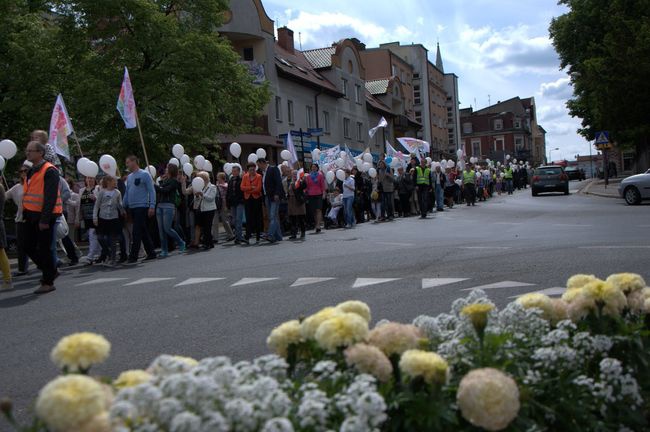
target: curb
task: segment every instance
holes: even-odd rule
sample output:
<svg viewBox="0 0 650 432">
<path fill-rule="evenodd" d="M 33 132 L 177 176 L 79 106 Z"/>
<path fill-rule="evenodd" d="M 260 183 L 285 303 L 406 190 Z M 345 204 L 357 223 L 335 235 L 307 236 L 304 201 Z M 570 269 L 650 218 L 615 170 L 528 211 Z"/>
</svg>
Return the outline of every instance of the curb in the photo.
<svg viewBox="0 0 650 432">
<path fill-rule="evenodd" d="M 610 198 L 619 198 L 621 197 L 617 194 L 615 195 L 611 194 L 607 194 L 598 192 L 590 192 L 591 187 L 599 180 L 593 180 L 590 182 L 585 186 L 581 189 L 580 189 L 578 193 L 586 195 L 590 195 L 599 197 Z"/>
</svg>

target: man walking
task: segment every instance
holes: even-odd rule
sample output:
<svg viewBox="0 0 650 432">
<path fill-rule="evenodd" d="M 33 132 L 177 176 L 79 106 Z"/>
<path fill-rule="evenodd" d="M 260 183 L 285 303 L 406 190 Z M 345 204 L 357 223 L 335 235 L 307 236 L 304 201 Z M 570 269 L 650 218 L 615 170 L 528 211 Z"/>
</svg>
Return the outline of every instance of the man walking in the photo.
<svg viewBox="0 0 650 432">
<path fill-rule="evenodd" d="M 42 272 L 41 285 L 33 294 L 45 294 L 55 290 L 54 281 L 58 275 L 51 252 L 53 231 L 57 218 L 63 214 L 63 206 L 59 189 L 59 173 L 55 166 L 44 160 L 46 150 L 44 144 L 38 141 L 30 141 L 26 150 L 27 160 L 33 164 L 26 175 L 23 200 L 23 216 L 25 220 L 25 248 L 27 254 Z"/>
<path fill-rule="evenodd" d="M 126 157 L 126 166 L 130 173 L 127 178 L 125 193 L 123 199 L 123 206 L 128 212 L 132 220 L 133 226 L 133 241 L 131 247 L 128 263 L 132 264 L 136 263 L 139 255 L 141 241 L 147 254 L 145 260 L 152 260 L 156 258 L 156 254 L 154 248 L 147 226 L 147 218 L 152 218 L 155 214 L 156 196 L 152 178 L 147 171 L 140 169 L 138 158 L 133 155 Z"/>
<path fill-rule="evenodd" d="M 463 173 L 463 183 L 465 194 L 465 200 L 468 206 L 475 206 L 476 194 L 475 181 L 476 183 L 476 174 L 471 164 L 468 164 Z"/>
<path fill-rule="evenodd" d="M 231 177 L 228 182 L 228 186 L 226 194 L 226 203 L 231 213 L 231 218 L 234 224 L 235 238 L 235 245 L 244 242 L 243 232 L 242 231 L 243 217 L 245 208 L 244 203 L 244 196 L 241 187 L 242 180 L 240 174 L 240 167 L 237 165 L 232 168 Z"/>
<path fill-rule="evenodd" d="M 432 181 L 435 188 L 435 192 L 436 210 L 439 212 L 444 211 L 444 193 L 443 189 L 445 185 L 446 181 L 446 176 L 441 170 L 439 163 L 435 168 L 435 170 L 432 175 Z"/>
<path fill-rule="evenodd" d="M 285 197 L 282 183 L 280 170 L 275 166 L 270 166 L 264 157 L 257 160 L 258 166 L 262 173 L 262 180 L 263 190 L 269 218 L 269 225 L 266 240 L 272 243 L 283 240 L 279 219 L 279 208 L 281 200 Z"/>
<path fill-rule="evenodd" d="M 418 196 L 418 203 L 421 215 L 420 219 L 426 219 L 428 208 L 428 196 L 430 192 L 430 187 L 431 173 L 430 168 L 426 166 L 426 159 L 422 158 L 420 160 L 420 165 L 416 167 L 415 174 L 415 179 Z"/>
</svg>

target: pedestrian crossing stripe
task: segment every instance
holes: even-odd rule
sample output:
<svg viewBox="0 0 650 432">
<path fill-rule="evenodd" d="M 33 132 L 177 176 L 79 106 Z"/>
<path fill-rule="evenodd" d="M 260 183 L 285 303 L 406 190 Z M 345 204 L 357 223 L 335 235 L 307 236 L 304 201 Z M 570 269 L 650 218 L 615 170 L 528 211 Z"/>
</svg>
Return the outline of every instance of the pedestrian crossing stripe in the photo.
<svg viewBox="0 0 650 432">
<path fill-rule="evenodd" d="M 305 277 L 303 278 L 299 278 L 290 286 L 293 287 L 297 287 L 301 286 L 314 284 L 336 279 L 332 277 Z"/>
<path fill-rule="evenodd" d="M 223 280 L 226 278 L 218 277 L 208 277 L 204 278 L 190 278 L 182 282 L 175 285 L 173 286 L 178 287 L 191 285 L 202 284 L 219 280 Z"/>
<path fill-rule="evenodd" d="M 357 278 L 353 284 L 352 288 L 359 288 L 379 284 L 400 280 L 402 278 Z"/>
<path fill-rule="evenodd" d="M 130 286 L 146 284 L 165 281 L 174 279 L 176 278 L 168 277 L 151 277 L 149 278 L 142 278 L 133 282 L 123 285 L 126 286 Z"/>
<path fill-rule="evenodd" d="M 462 291 L 470 291 L 478 289 L 485 290 L 493 289 L 521 287 L 532 286 L 536 284 L 512 281 L 503 281 L 499 282 L 465 289 Z"/>
<path fill-rule="evenodd" d="M 116 282 L 126 280 L 129 278 L 124 278 L 118 277 L 116 278 L 100 278 L 85 282 L 77 284 L 76 286 L 84 286 L 112 282 Z"/>
<path fill-rule="evenodd" d="M 426 279 L 422 279 L 422 289 L 424 289 L 436 287 L 456 283 L 461 282 L 470 279 L 468 278 L 432 278 Z"/>
<path fill-rule="evenodd" d="M 241 279 L 237 282 L 231 285 L 231 287 L 239 286 L 257 283 L 275 280 L 280 279 L 276 277 L 271 277 L 269 278 L 243 278 Z"/>
</svg>

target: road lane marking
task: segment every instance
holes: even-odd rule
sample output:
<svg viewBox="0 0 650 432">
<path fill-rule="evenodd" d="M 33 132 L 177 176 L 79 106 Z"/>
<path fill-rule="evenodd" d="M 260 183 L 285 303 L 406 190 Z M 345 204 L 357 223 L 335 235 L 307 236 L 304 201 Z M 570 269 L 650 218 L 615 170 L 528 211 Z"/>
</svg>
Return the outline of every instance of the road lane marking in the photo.
<svg viewBox="0 0 650 432">
<path fill-rule="evenodd" d="M 270 278 L 243 278 L 241 279 L 237 282 L 231 285 L 231 287 L 239 286 L 270 281 L 280 279 L 276 277 L 272 277 Z"/>
<path fill-rule="evenodd" d="M 185 286 L 199 284 L 221 280 L 223 280 L 227 278 L 215 277 L 207 277 L 205 278 L 190 278 L 180 283 L 175 285 L 175 287 Z"/>
<path fill-rule="evenodd" d="M 393 246 L 397 246 L 410 247 L 415 246 L 415 245 L 411 243 L 407 243 L 389 242 L 376 242 L 376 244 L 382 245 Z"/>
<path fill-rule="evenodd" d="M 560 227 L 593 227 L 593 225 L 589 224 L 553 224 L 553 226 Z"/>
<path fill-rule="evenodd" d="M 385 283 L 398 280 L 402 278 L 357 278 L 353 284 L 352 288 L 359 288 L 379 284 Z"/>
<path fill-rule="evenodd" d="M 426 289 L 446 285 L 461 282 L 470 279 L 468 278 L 422 278 L 422 289 Z"/>
<path fill-rule="evenodd" d="M 464 289 L 461 291 L 469 291 L 477 289 L 485 290 L 488 289 L 493 289 L 510 288 L 519 287 L 532 286 L 536 284 L 512 281 L 504 281 L 500 282 Z"/>
<path fill-rule="evenodd" d="M 493 224 L 500 225 L 521 225 L 525 223 L 521 222 L 496 222 Z"/>
<path fill-rule="evenodd" d="M 97 279 L 93 279 L 93 280 L 77 284 L 76 286 L 83 286 L 97 284 L 126 280 L 129 278 L 99 278 Z"/>
<path fill-rule="evenodd" d="M 125 286 L 129 286 L 145 284 L 166 281 L 176 279 L 172 277 L 152 277 L 150 278 L 142 278 L 133 282 L 123 285 Z"/>
<path fill-rule="evenodd" d="M 299 278 L 289 287 L 295 287 L 309 285 L 323 282 L 331 280 L 332 280 L 336 279 L 332 277 L 302 277 L 304 278 Z"/>
<path fill-rule="evenodd" d="M 650 246 L 638 245 L 640 246 L 628 245 L 601 245 L 599 246 L 581 246 L 577 248 L 582 249 L 650 249 Z"/>
<path fill-rule="evenodd" d="M 476 250 L 503 250 L 512 249 L 512 247 L 508 246 L 467 246 L 463 247 L 459 247 L 459 249 Z"/>
</svg>

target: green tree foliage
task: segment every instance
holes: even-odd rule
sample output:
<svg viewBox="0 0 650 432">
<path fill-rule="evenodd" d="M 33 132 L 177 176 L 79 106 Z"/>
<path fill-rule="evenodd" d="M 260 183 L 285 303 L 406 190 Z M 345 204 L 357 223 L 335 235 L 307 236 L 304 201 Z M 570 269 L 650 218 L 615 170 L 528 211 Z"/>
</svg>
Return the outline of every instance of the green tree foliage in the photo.
<svg viewBox="0 0 650 432">
<path fill-rule="evenodd" d="M 560 0 L 559 3 L 568 7 L 570 11 L 552 20 L 550 34 L 561 61 L 561 67 L 566 69 L 571 78 L 575 96 L 566 103 L 572 116 L 582 118 L 582 128 L 578 131 L 589 140 L 593 139 L 597 130 L 609 130 L 613 138 L 624 148 L 647 146 L 650 127 L 648 116 L 650 109 L 650 23 L 650 0 Z"/>
<path fill-rule="evenodd" d="M 0 107 L 2 135 L 22 137 L 35 127 L 47 128 L 56 94 L 61 91 L 86 153 L 110 152 L 117 156 L 140 150 L 139 139 L 136 129 L 127 130 L 115 108 L 125 65 L 129 68 L 141 125 L 150 158 L 159 162 L 169 157 L 170 146 L 179 141 L 190 151 L 201 151 L 215 142 L 217 135 L 246 132 L 269 99 L 267 86 L 257 86 L 228 41 L 216 33 L 228 4 L 226 0 L 57 0 L 45 2 L 7 0 L 13 5 L 12 16 L 1 15 L 12 26 L 0 30 L 15 42 L 6 49 L 11 53 L 5 65 L 16 77 L 6 84 L 0 77 L 0 85 L 6 86 L 16 108 Z M 0 48 L 4 54 L 5 37 L 3 33 Z"/>
</svg>

